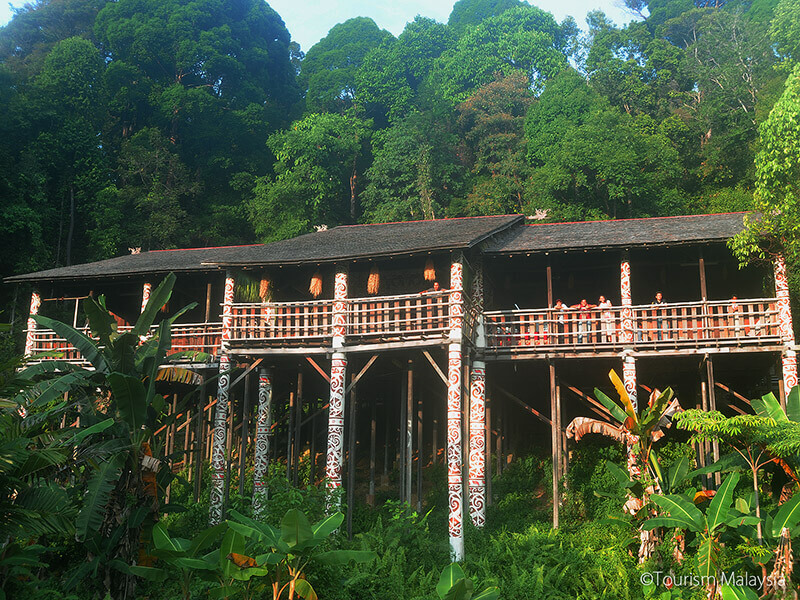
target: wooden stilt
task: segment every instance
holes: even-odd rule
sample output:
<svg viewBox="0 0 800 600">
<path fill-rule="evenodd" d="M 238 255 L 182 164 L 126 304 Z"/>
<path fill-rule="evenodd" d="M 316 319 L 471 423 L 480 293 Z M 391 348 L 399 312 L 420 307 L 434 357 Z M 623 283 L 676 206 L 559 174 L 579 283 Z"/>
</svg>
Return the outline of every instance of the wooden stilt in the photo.
<svg viewBox="0 0 800 600">
<path fill-rule="evenodd" d="M 417 500 L 416 504 L 418 513 L 421 513 L 422 509 L 423 480 L 422 475 L 423 439 L 423 408 L 422 395 L 418 393 L 417 410 L 417 416 L 416 420 L 417 424 L 417 447 L 416 458 L 417 466 L 416 471 L 417 483 L 416 487 L 417 493 Z"/>
<path fill-rule="evenodd" d="M 302 402 L 303 404 L 303 372 L 299 368 L 297 376 L 297 392 L 295 400 L 295 416 L 294 420 L 295 428 L 294 432 L 292 470 L 293 474 L 292 479 L 294 486 L 298 485 L 301 448 Z"/>
<path fill-rule="evenodd" d="M 244 496 L 244 488 L 246 469 L 246 461 L 249 445 L 249 422 L 251 386 L 251 377 L 249 373 L 245 378 L 242 406 L 241 429 L 239 464 L 239 494 Z"/>
<path fill-rule="evenodd" d="M 347 431 L 348 443 L 348 479 L 346 492 L 347 496 L 347 507 L 346 522 L 348 539 L 352 541 L 353 531 L 353 521 L 356 461 L 356 405 L 357 399 L 356 390 L 356 386 L 352 385 L 349 398 Z M 355 382 L 355 376 L 351 374 L 351 380 Z"/>
<path fill-rule="evenodd" d="M 367 503 L 371 506 L 375 506 L 375 488 L 376 466 L 376 417 L 377 403 L 373 400 L 371 403 L 371 407 L 370 446 L 370 459 L 369 490 L 367 498 Z"/>
<path fill-rule="evenodd" d="M 503 461 L 502 434 L 502 407 L 499 405 L 495 405 L 495 443 L 496 465 L 496 469 L 498 476 L 502 474 L 503 470 Z"/>
<path fill-rule="evenodd" d="M 286 456 L 286 477 L 289 482 L 293 481 L 293 475 L 292 459 L 294 454 L 293 449 L 294 415 L 295 392 L 291 391 L 289 397 L 288 416 Z"/>
<path fill-rule="evenodd" d="M 700 442 L 701 464 L 703 467 L 709 464 L 709 445 L 707 441 Z M 702 409 L 705 413 L 709 411 L 708 395 L 707 390 L 707 385 L 705 381 L 701 381 L 701 397 Z M 708 474 L 703 476 L 704 483 L 706 488 L 710 488 L 712 485 L 712 476 Z"/>
<path fill-rule="evenodd" d="M 706 355 L 706 359 L 707 387 L 709 407 L 711 411 L 717 411 L 716 400 L 716 385 L 713 365 L 713 361 L 710 355 Z M 712 443 L 712 455 L 715 462 L 720 460 L 720 455 L 719 442 L 715 439 Z M 721 472 L 714 473 L 715 487 L 721 486 Z"/>
<path fill-rule="evenodd" d="M 555 365 L 551 362 L 549 366 L 551 418 L 552 464 L 553 514 L 553 528 L 559 528 L 559 520 L 560 494 L 559 492 L 560 472 L 559 463 L 560 465 L 560 446 L 559 411 L 557 397 L 557 385 Z"/>
<path fill-rule="evenodd" d="M 194 501 L 198 503 L 202 487 L 202 477 L 204 462 L 204 446 L 206 423 L 207 421 L 205 407 L 208 403 L 208 398 L 205 393 L 205 376 L 201 385 L 200 397 L 196 412 L 194 462 Z"/>
<path fill-rule="evenodd" d="M 382 481 L 382 487 L 388 487 L 389 483 L 389 464 L 390 442 L 390 402 L 387 400 L 384 404 L 384 434 L 383 439 L 384 455 Z"/>
<path fill-rule="evenodd" d="M 439 437 L 438 432 L 439 420 L 437 417 L 433 417 L 432 422 L 431 447 L 431 464 L 434 466 L 438 464 L 438 441 Z"/>
<path fill-rule="evenodd" d="M 476 360 L 473 364 L 470 375 L 469 437 L 468 471 L 469 501 L 469 514 L 474 525 L 479 528 L 485 526 L 486 516 L 485 508 L 486 504 L 486 441 L 485 437 L 486 423 L 485 398 L 485 362 Z"/>
<path fill-rule="evenodd" d="M 268 499 L 268 477 L 270 458 L 270 449 L 272 437 L 272 374 L 270 369 L 261 367 L 259 371 L 258 392 L 258 405 L 256 417 L 256 428 L 253 477 L 254 481 L 253 504 L 253 513 L 256 519 L 263 518 L 265 504 Z"/>
<path fill-rule="evenodd" d="M 309 481 L 312 485 L 316 485 L 317 471 L 317 453 L 316 442 L 318 433 L 317 416 L 311 416 L 311 430 L 312 428 L 310 443 L 310 472 Z M 316 399 L 310 401 L 311 403 L 309 408 L 312 415 L 315 415 L 317 404 Z"/>
<path fill-rule="evenodd" d="M 406 409 L 405 413 L 406 419 L 405 426 L 404 475 L 405 481 L 404 485 L 405 493 L 405 498 L 408 503 L 412 503 L 412 473 L 413 463 L 412 459 L 413 451 L 413 435 L 414 401 L 413 370 L 413 363 L 410 359 L 407 364 L 406 373 L 407 379 L 406 394 Z"/>
<path fill-rule="evenodd" d="M 400 502 L 405 502 L 409 500 L 406 495 L 405 478 L 405 459 L 406 455 L 405 450 L 407 444 L 406 440 L 407 428 L 407 410 L 408 380 L 407 375 L 404 371 L 401 375 L 400 406 L 400 416 L 397 452 L 397 462 L 399 473 L 399 488 Z"/>
</svg>

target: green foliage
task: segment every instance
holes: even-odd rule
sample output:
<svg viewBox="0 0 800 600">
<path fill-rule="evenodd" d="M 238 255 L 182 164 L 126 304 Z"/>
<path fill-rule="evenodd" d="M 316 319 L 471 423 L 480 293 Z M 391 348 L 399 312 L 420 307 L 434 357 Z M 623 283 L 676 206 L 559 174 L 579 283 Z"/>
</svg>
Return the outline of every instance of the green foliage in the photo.
<svg viewBox="0 0 800 600">
<path fill-rule="evenodd" d="M 257 182 L 250 205 L 250 216 L 262 241 L 271 241 L 307 232 L 314 225 L 334 226 L 355 218 L 358 200 L 356 193 L 357 178 L 363 170 L 371 131 L 371 123 L 353 116 L 323 113 L 310 115 L 292 125 L 292 129 L 271 135 L 267 143 L 276 157 L 275 178 L 262 178 Z"/>
<path fill-rule="evenodd" d="M 310 113 L 329 112 L 345 112 L 352 104 L 357 92 L 356 73 L 370 50 L 393 38 L 388 31 L 379 29 L 373 20 L 367 17 L 356 17 L 334 26 L 326 36 L 309 49 L 303 60 L 298 83 L 305 91 L 306 111 Z"/>
</svg>

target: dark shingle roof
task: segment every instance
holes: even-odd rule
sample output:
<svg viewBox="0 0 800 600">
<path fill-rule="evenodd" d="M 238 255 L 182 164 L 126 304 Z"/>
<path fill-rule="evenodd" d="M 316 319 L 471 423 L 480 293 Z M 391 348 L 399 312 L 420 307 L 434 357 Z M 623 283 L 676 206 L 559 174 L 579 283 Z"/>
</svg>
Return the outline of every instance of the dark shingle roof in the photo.
<svg viewBox="0 0 800 600">
<path fill-rule="evenodd" d="M 557 250 L 604 248 L 620 248 L 655 245 L 672 245 L 727 240 L 744 229 L 743 220 L 746 213 L 720 214 L 566 223 L 530 224 L 510 230 L 492 242 L 484 251 L 489 254 L 503 254 Z"/>
<path fill-rule="evenodd" d="M 348 226 L 339 227 L 269 244 L 145 252 L 86 264 L 53 269 L 5 278 L 6 282 L 83 279 L 153 273 L 200 271 L 210 271 L 222 266 L 244 266 L 335 262 L 354 259 L 469 248 L 524 219 L 521 215 L 495 216 Z"/>
</svg>

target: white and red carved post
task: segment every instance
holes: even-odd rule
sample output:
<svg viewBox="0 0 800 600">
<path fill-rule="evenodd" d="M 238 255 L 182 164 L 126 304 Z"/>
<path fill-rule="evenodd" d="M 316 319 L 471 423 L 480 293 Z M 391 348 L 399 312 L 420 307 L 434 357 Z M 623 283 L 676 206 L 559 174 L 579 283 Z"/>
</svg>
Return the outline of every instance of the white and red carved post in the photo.
<svg viewBox="0 0 800 600">
<path fill-rule="evenodd" d="M 786 272 L 785 260 L 782 254 L 778 254 L 773 260 L 775 287 L 779 320 L 779 329 L 784 348 L 782 359 L 782 371 L 784 387 L 787 393 L 794 387 L 798 385 L 797 364 L 796 352 L 793 347 L 795 343 L 789 297 L 789 290 Z"/>
<path fill-rule="evenodd" d="M 35 346 L 36 324 L 35 320 L 31 317 L 38 315 L 41 304 L 41 298 L 38 292 L 32 291 L 29 313 L 29 317 L 27 321 L 27 326 L 26 341 L 24 355 L 29 356 L 33 354 Z"/>
<path fill-rule="evenodd" d="M 337 268 L 334 285 L 333 322 L 333 351 L 331 367 L 326 466 L 327 488 L 334 491 L 342 486 L 345 387 L 347 357 L 343 350 L 347 328 L 348 273 L 345 267 Z M 328 508 L 333 508 L 332 503 Z"/>
<path fill-rule="evenodd" d="M 231 338 L 232 316 L 232 307 L 234 295 L 234 280 L 231 272 L 226 272 L 223 305 L 222 327 L 217 401 L 215 410 L 213 443 L 211 460 L 213 472 L 210 499 L 210 510 L 209 521 L 212 526 L 221 522 L 223 514 L 224 504 L 226 468 L 227 461 L 226 452 L 229 400 L 230 371 L 231 367 L 228 346 Z"/>
<path fill-rule="evenodd" d="M 462 443 L 462 425 L 461 421 L 462 409 L 461 395 L 462 381 L 463 280 L 463 265 L 460 257 L 454 259 L 451 265 L 449 301 L 449 318 L 448 381 L 447 414 L 447 460 L 449 511 L 449 536 L 452 561 L 461 561 L 464 557 L 463 510 L 462 502 L 463 494 Z"/>
<path fill-rule="evenodd" d="M 143 285 L 142 296 L 142 300 L 140 312 L 143 313 L 149 301 L 151 295 L 152 289 L 152 284 L 149 282 L 145 282 Z"/>
<path fill-rule="evenodd" d="M 253 511 L 254 517 L 258 520 L 264 516 L 265 504 L 267 500 L 267 480 L 268 476 L 272 418 L 271 410 L 272 400 L 272 389 L 271 370 L 262 367 L 259 371 L 257 419 L 255 442 Z"/>
<path fill-rule="evenodd" d="M 632 346 L 634 342 L 634 318 L 632 306 L 631 281 L 631 267 L 628 253 L 624 252 L 621 260 L 620 283 L 622 313 L 621 314 L 621 343 L 626 346 Z M 635 361 L 634 357 L 626 353 L 623 357 L 623 382 L 634 407 L 637 408 L 637 383 Z"/>
<path fill-rule="evenodd" d="M 485 362 L 475 360 L 470 373 L 470 385 L 469 454 L 469 473 L 468 477 L 469 487 L 469 513 L 473 524 L 481 529 L 485 524 L 486 518 L 485 510 L 486 502 L 486 473 L 485 469 L 486 449 L 485 377 Z"/>
</svg>

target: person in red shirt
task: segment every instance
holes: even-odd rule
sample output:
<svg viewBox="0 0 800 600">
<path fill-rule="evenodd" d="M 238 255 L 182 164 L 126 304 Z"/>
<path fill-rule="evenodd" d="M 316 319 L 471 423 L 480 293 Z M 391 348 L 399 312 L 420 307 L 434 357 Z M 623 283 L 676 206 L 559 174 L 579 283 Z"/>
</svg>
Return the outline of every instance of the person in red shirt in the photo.
<svg viewBox="0 0 800 600">
<path fill-rule="evenodd" d="M 591 328 L 591 322 L 593 317 L 592 312 L 598 305 L 589 304 L 584 297 L 579 304 L 573 305 L 570 308 L 578 311 L 578 343 L 583 343 L 584 336 L 586 336 L 588 342 L 588 334 Z"/>
</svg>

